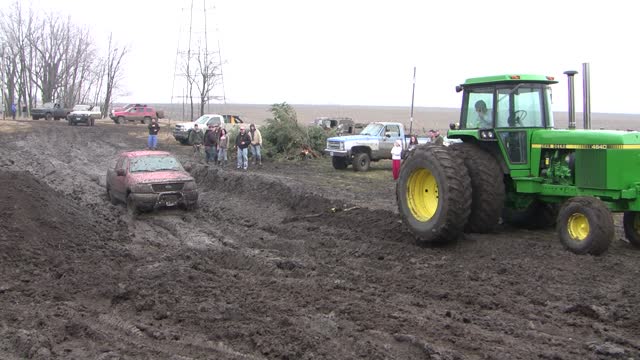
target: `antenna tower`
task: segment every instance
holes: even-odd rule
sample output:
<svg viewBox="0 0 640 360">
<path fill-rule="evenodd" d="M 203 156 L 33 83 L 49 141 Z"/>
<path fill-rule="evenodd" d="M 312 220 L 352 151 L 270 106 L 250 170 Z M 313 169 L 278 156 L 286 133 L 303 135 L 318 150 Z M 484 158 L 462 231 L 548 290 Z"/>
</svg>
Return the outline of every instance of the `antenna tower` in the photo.
<svg viewBox="0 0 640 360">
<path fill-rule="evenodd" d="M 182 0 L 179 36 L 175 59 L 173 83 L 172 85 L 171 104 L 182 104 L 182 119 L 188 119 L 193 120 L 205 112 L 209 112 L 212 101 L 226 103 L 226 98 L 222 68 L 223 63 L 220 48 L 220 37 L 216 19 L 217 11 L 212 1 L 202 0 Z M 215 36 L 210 36 L 208 28 L 210 22 L 215 25 Z"/>
</svg>

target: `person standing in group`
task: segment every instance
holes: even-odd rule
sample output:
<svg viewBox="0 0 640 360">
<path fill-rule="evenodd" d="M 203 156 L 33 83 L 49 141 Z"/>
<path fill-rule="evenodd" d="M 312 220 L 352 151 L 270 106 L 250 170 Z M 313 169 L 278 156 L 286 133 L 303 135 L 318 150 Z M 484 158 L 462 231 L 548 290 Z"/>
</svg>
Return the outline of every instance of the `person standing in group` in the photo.
<svg viewBox="0 0 640 360">
<path fill-rule="evenodd" d="M 444 145 L 444 138 L 441 136 L 439 131 L 437 130 L 432 130 L 434 129 L 428 131 L 430 132 L 428 133 L 432 143 L 436 145 Z"/>
<path fill-rule="evenodd" d="M 412 135 L 411 134 L 409 143 L 407 149 L 409 151 L 410 151 L 414 149 L 418 146 L 418 141 L 416 135 Z"/>
<path fill-rule="evenodd" d="M 214 164 L 219 164 L 218 152 L 219 140 L 221 132 L 222 127 L 221 125 L 216 123 L 216 124 L 212 125 L 214 126 L 213 135 L 213 141 L 214 147 L 212 152 L 212 156 L 211 160 L 212 160 Z"/>
<path fill-rule="evenodd" d="M 228 142 L 228 137 L 226 129 L 222 128 L 220 131 L 220 137 L 218 143 L 218 164 L 222 166 L 222 167 L 226 167 L 227 163 L 227 152 L 229 141 Z"/>
<path fill-rule="evenodd" d="M 396 180 L 398 179 L 400 170 L 402 154 L 402 145 L 401 140 L 396 140 L 393 147 L 391 151 L 392 159 L 392 163 L 393 179 Z"/>
<path fill-rule="evenodd" d="M 251 139 L 249 135 L 245 130 L 244 125 L 240 125 L 239 133 L 236 138 L 235 145 L 237 149 L 237 169 L 241 169 L 248 170 L 248 148 L 251 143 Z"/>
<path fill-rule="evenodd" d="M 194 154 L 194 156 L 201 157 L 201 150 L 203 143 L 204 138 L 204 134 L 202 132 L 198 127 L 198 124 L 194 124 L 194 127 L 189 134 L 188 140 L 191 145 L 192 143 Z"/>
<path fill-rule="evenodd" d="M 16 104 L 14 103 L 12 103 L 11 107 L 12 119 L 14 120 L 16 119 L 17 109 Z"/>
<path fill-rule="evenodd" d="M 157 137 L 160 127 L 156 118 L 153 118 L 151 122 L 148 126 L 149 133 L 148 140 L 148 149 L 155 150 L 157 149 L 158 142 Z"/>
<path fill-rule="evenodd" d="M 215 155 L 213 154 L 217 152 L 217 141 L 216 134 L 214 131 L 214 125 L 209 125 L 204 135 L 204 139 L 203 143 L 205 148 L 205 161 L 207 164 L 211 161 L 215 161 Z"/>
<path fill-rule="evenodd" d="M 254 124 L 250 124 L 249 130 L 249 134 L 251 139 L 251 150 L 253 158 L 253 163 L 257 165 L 262 165 L 261 158 L 261 149 L 262 139 L 260 131 L 256 128 Z"/>
</svg>

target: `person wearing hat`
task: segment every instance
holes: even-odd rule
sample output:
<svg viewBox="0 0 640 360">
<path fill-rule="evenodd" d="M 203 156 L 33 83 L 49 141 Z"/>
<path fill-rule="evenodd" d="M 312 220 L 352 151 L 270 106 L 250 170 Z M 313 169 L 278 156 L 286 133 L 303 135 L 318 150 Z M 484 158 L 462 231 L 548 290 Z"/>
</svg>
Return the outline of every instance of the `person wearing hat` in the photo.
<svg viewBox="0 0 640 360">
<path fill-rule="evenodd" d="M 436 145 L 444 145 L 444 138 L 441 136 L 439 131 L 431 129 L 432 130 L 429 130 L 428 134 L 431 140 L 431 144 L 432 143 Z"/>
<path fill-rule="evenodd" d="M 248 148 L 251 143 L 251 139 L 249 135 L 245 130 L 245 125 L 240 125 L 239 133 L 236 138 L 235 145 L 237 149 L 237 169 L 241 169 L 248 170 Z"/>
<path fill-rule="evenodd" d="M 392 169 L 393 179 L 396 180 L 398 179 L 401 165 L 402 153 L 402 149 L 403 151 L 401 140 L 399 140 L 399 139 L 395 141 L 394 145 L 391 150 L 392 160 Z"/>
</svg>

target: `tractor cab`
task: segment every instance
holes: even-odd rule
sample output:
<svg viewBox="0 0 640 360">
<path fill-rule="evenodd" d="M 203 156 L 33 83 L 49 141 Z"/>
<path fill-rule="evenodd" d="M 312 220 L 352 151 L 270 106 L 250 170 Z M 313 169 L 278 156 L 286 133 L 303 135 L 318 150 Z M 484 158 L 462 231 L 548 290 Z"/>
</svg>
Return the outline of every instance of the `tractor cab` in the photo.
<svg viewBox="0 0 640 360">
<path fill-rule="evenodd" d="M 556 83 L 553 77 L 536 75 L 500 75 L 466 79 L 465 83 L 456 87 L 457 92 L 463 91 L 460 123 L 450 125 L 449 138 L 458 138 L 464 141 L 496 143 L 507 159 L 511 168 L 515 166 L 525 168 L 528 164 L 529 156 L 528 152 L 532 129 L 554 128 L 553 114 L 551 110 L 551 94 L 550 85 Z"/>
</svg>

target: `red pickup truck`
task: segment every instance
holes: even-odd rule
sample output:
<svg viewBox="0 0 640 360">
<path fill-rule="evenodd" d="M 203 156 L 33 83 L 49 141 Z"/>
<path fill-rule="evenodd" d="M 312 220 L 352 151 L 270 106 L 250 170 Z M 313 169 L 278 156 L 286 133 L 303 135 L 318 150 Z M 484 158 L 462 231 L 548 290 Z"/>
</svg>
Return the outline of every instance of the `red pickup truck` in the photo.
<svg viewBox="0 0 640 360">
<path fill-rule="evenodd" d="M 139 106 L 134 106 L 130 108 L 122 110 L 114 111 L 110 114 L 110 118 L 117 124 L 121 124 L 127 121 L 140 121 L 140 123 L 150 124 L 152 119 L 159 119 L 158 113 L 155 108 L 144 105 Z"/>
</svg>

